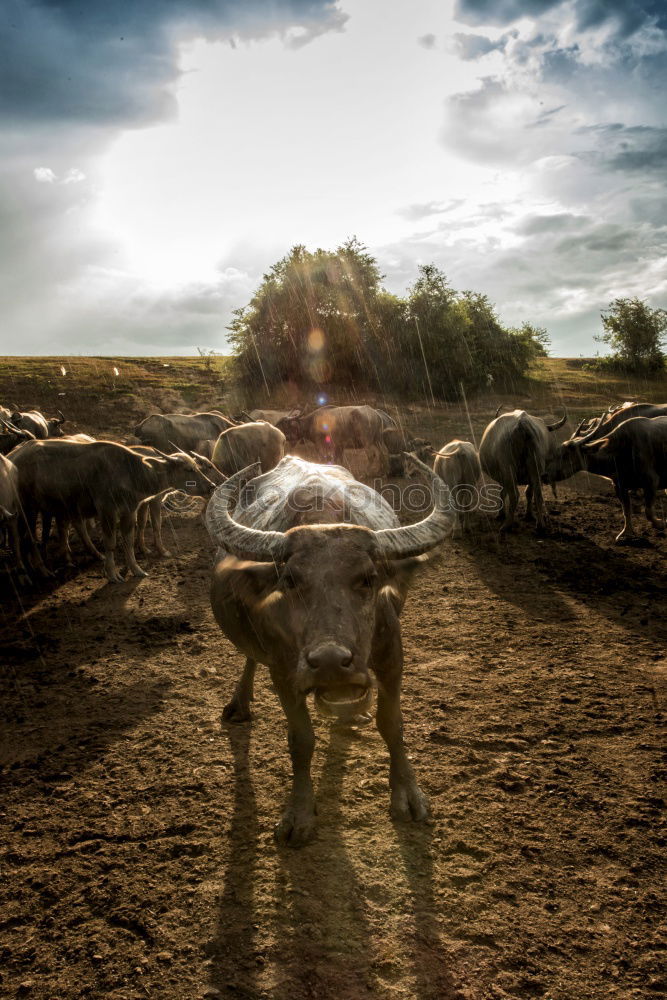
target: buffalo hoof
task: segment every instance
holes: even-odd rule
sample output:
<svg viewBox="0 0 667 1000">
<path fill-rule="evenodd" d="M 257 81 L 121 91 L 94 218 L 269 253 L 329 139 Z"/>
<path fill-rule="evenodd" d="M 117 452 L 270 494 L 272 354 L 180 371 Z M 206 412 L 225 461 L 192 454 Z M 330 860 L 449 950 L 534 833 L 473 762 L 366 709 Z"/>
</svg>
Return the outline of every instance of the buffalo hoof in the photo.
<svg viewBox="0 0 667 1000">
<path fill-rule="evenodd" d="M 223 708 L 222 717 L 223 722 L 236 724 L 251 721 L 252 717 L 249 705 L 232 698 L 232 700 Z"/>
<path fill-rule="evenodd" d="M 305 808 L 299 809 L 289 806 L 274 830 L 275 839 L 280 845 L 295 848 L 303 847 L 313 839 L 315 832 L 315 814 L 313 810 Z"/>
<path fill-rule="evenodd" d="M 402 822 L 423 822 L 429 819 L 430 813 L 428 798 L 417 785 L 404 785 L 397 787 L 392 790 L 390 811 L 392 819 Z"/>
<path fill-rule="evenodd" d="M 632 546 L 642 548 L 648 548 L 652 547 L 650 541 L 642 536 L 636 535 L 619 535 L 615 540 L 615 544 L 623 546 Z"/>
</svg>

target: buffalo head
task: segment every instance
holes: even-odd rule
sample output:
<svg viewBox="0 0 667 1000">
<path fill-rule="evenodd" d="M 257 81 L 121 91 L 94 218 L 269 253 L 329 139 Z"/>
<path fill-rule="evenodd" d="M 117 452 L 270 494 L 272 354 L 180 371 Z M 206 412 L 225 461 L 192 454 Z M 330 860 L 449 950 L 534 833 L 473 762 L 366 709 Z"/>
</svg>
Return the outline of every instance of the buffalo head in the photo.
<svg viewBox="0 0 667 1000">
<path fill-rule="evenodd" d="M 261 614 L 263 631 L 282 661 L 296 664 L 291 684 L 299 697 L 314 691 L 316 704 L 323 713 L 345 719 L 367 711 L 373 685 L 371 667 L 379 602 L 390 602 L 389 615 L 395 620 L 402 606 L 409 578 L 419 563 L 418 557 L 441 541 L 451 532 L 451 519 L 446 512 L 448 502 L 446 492 L 427 466 L 422 466 L 434 486 L 435 508 L 427 518 L 413 526 L 379 529 L 343 523 L 300 525 L 285 532 L 260 530 L 237 523 L 229 513 L 232 496 L 242 479 L 249 479 L 249 469 L 237 474 L 216 490 L 207 510 L 207 524 L 213 539 L 231 555 L 218 569 L 222 594 L 226 572 L 233 583 L 235 600 Z"/>
</svg>

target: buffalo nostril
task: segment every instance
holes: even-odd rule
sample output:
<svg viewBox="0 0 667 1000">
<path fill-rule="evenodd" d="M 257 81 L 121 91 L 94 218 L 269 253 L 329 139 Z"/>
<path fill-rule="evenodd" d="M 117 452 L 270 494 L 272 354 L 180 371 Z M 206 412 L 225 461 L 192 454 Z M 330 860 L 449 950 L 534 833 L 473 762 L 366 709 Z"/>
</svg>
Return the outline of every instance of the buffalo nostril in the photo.
<svg viewBox="0 0 667 1000">
<path fill-rule="evenodd" d="M 353 656 L 352 652 L 348 648 L 332 643 L 328 643 L 317 646 L 306 654 L 306 659 L 310 667 L 315 670 L 348 668 L 352 664 Z"/>
</svg>

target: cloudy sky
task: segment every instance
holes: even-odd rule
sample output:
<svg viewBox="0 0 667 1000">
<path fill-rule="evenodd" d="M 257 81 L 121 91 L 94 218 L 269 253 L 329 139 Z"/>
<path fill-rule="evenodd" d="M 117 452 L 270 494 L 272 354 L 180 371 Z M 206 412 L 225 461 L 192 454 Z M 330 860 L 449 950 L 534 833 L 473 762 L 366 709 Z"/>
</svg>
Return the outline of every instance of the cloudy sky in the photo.
<svg viewBox="0 0 667 1000">
<path fill-rule="evenodd" d="M 667 118 L 667 4 L 660 0 L 132 0 L 4 0 L 0 8 L 0 239 L 1 353 L 194 354 L 197 347 L 225 350 L 225 328 L 233 309 L 245 304 L 268 267 L 297 243 L 332 248 L 354 234 L 377 255 L 388 288 L 402 295 L 415 278 L 418 264 L 436 262 L 455 287 L 487 292 L 507 325 L 529 320 L 549 329 L 555 354 L 593 353 L 600 310 L 618 295 L 636 295 L 667 306 Z"/>
</svg>

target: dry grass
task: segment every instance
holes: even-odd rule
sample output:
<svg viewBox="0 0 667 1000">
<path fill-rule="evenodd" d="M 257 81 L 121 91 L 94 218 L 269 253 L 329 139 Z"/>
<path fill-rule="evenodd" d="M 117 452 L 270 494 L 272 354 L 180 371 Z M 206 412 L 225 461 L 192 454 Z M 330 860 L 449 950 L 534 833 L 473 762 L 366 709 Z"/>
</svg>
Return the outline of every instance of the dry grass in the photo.
<svg viewBox="0 0 667 1000">
<path fill-rule="evenodd" d="M 97 432 L 126 431 L 135 421 L 154 411 L 218 407 L 232 412 L 242 405 L 270 405 L 283 399 L 284 393 L 275 392 L 270 399 L 241 400 L 229 389 L 229 356 L 207 359 L 187 357 L 137 358 L 76 357 L 0 357 L 0 404 L 63 411 L 71 424 Z M 544 413 L 556 414 L 565 406 L 572 421 L 601 410 L 612 402 L 628 399 L 667 401 L 667 374 L 651 379 L 597 372 L 587 367 L 589 360 L 580 358 L 547 358 L 536 363 L 528 377 L 514 388 L 500 392 L 497 386 L 467 401 L 472 425 L 477 433 L 500 403 Z M 431 417 L 440 425 L 450 412 L 459 411 L 459 404 L 409 403 L 371 393 L 355 395 L 353 400 L 369 402 L 403 414 L 408 425 Z M 329 398 L 341 403 L 353 401 L 348 387 L 333 387 Z M 308 406 L 309 395 L 298 401 Z"/>
</svg>

